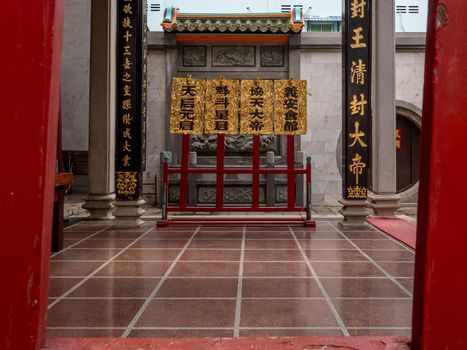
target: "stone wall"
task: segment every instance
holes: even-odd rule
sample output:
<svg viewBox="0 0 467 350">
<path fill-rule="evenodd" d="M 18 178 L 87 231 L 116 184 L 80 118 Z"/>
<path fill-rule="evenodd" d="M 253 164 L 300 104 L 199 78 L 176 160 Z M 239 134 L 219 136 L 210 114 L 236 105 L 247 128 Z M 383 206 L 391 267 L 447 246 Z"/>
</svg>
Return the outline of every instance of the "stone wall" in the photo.
<svg viewBox="0 0 467 350">
<path fill-rule="evenodd" d="M 62 61 L 61 98 L 62 121 L 63 127 L 63 150 L 76 151 L 88 151 L 89 109 L 89 73 L 90 51 L 90 30 L 91 0 L 65 0 L 64 29 L 63 38 Z"/>
</svg>

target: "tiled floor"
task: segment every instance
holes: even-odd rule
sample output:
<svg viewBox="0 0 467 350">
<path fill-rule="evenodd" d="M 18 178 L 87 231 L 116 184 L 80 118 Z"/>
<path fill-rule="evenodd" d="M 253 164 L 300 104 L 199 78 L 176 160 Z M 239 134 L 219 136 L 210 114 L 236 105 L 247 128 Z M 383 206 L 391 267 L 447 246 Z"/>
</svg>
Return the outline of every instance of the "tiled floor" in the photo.
<svg viewBox="0 0 467 350">
<path fill-rule="evenodd" d="M 296 227 L 179 227 L 156 229 L 153 221 L 138 229 L 124 230 L 113 230 L 110 222 L 88 222 L 80 223 L 65 229 L 66 250 L 52 256 L 48 323 L 50 336 L 123 337 L 205 337 L 327 335 L 410 335 L 413 279 L 414 252 L 373 228 L 356 231 L 340 230 L 335 222 L 319 221 L 315 230 Z"/>
</svg>

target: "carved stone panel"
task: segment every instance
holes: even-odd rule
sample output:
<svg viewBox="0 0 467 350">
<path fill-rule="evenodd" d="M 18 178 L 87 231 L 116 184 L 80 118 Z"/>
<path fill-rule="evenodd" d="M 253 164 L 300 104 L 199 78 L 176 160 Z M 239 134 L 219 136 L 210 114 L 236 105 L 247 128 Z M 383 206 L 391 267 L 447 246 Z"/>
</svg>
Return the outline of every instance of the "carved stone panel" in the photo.
<svg viewBox="0 0 467 350">
<path fill-rule="evenodd" d="M 285 63 L 285 56 L 284 58 L 285 51 L 283 46 L 261 46 L 261 67 L 283 67 Z"/>
<path fill-rule="evenodd" d="M 207 65 L 206 48 L 205 46 L 183 46 L 183 67 L 204 67 Z"/>
<path fill-rule="evenodd" d="M 246 154 L 251 154 L 253 142 L 251 135 L 226 135 L 225 140 L 225 153 L 229 155 Z M 213 154 L 217 151 L 217 139 L 216 135 L 193 135 L 191 138 L 191 150 L 199 153 L 200 155 Z M 268 151 L 273 151 L 277 154 L 279 154 L 278 135 L 261 135 L 260 139 L 261 141 L 261 152 L 264 153 Z"/>
<path fill-rule="evenodd" d="M 256 63 L 255 56 L 255 46 L 213 46 L 211 50 L 212 50 L 212 66 L 221 67 L 254 67 Z"/>
<path fill-rule="evenodd" d="M 252 204 L 252 190 L 251 186 L 226 186 L 224 189 L 224 204 Z M 203 204 L 212 204 L 216 203 L 216 187 L 212 186 L 202 186 L 198 188 L 198 203 Z M 262 205 L 265 201 L 265 194 L 264 187 L 259 187 L 259 200 Z"/>
</svg>

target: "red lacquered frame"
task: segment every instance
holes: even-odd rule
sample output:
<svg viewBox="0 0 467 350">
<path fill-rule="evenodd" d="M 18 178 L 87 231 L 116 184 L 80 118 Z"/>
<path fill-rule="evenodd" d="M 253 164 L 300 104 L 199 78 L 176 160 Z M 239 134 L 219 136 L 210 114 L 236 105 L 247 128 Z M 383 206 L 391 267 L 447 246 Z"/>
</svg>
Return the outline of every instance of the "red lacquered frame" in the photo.
<svg viewBox="0 0 467 350">
<path fill-rule="evenodd" d="M 190 135 L 186 134 L 182 136 L 181 166 L 170 166 L 165 160 L 163 171 L 162 218 L 157 224 L 158 227 L 166 227 L 173 224 L 186 225 L 195 225 L 201 223 L 205 225 L 223 225 L 236 224 L 262 225 L 269 224 L 302 225 L 306 227 L 315 227 L 316 223 L 311 218 L 311 161 L 307 159 L 306 168 L 295 168 L 295 144 L 294 135 L 287 135 L 287 167 L 275 168 L 261 168 L 260 149 L 260 135 L 253 135 L 252 167 L 225 167 L 225 157 L 224 147 L 225 135 L 217 135 L 216 167 L 189 168 Z M 190 174 L 216 174 L 216 202 L 214 206 L 201 206 L 191 207 L 187 205 L 188 179 Z M 224 174 L 252 174 L 252 206 L 224 206 Z M 287 206 L 266 206 L 260 205 L 260 178 L 261 174 L 280 174 L 287 175 L 288 197 Z M 180 218 L 168 217 L 169 212 L 198 212 L 203 213 L 226 212 L 272 212 L 305 213 L 305 217 L 301 216 L 294 218 L 246 217 L 232 219 L 226 218 Z M 180 187 L 179 204 L 176 206 L 168 204 L 169 174 L 180 174 Z M 306 206 L 296 206 L 296 178 L 299 174 L 306 177 Z"/>
</svg>

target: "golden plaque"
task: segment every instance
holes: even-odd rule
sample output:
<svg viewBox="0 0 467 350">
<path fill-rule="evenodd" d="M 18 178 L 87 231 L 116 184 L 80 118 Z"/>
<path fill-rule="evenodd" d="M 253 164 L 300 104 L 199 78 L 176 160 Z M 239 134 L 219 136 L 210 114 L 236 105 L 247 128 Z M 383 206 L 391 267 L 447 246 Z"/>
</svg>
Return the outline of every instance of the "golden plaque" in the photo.
<svg viewBox="0 0 467 350">
<path fill-rule="evenodd" d="M 220 79 L 218 80 L 208 80 L 206 84 L 206 111 L 205 134 L 238 134 L 238 109 L 239 87 L 239 80 L 234 80 Z"/>
<path fill-rule="evenodd" d="M 307 81 L 303 80 L 277 80 L 274 82 L 275 102 L 274 125 L 274 134 L 289 134 L 303 135 L 307 133 Z"/>
<path fill-rule="evenodd" d="M 273 134 L 273 122 L 272 118 L 273 110 L 273 80 L 256 80 L 245 80 L 241 81 L 241 107 L 240 134 L 254 134 L 258 135 L 265 134 Z"/>
</svg>

